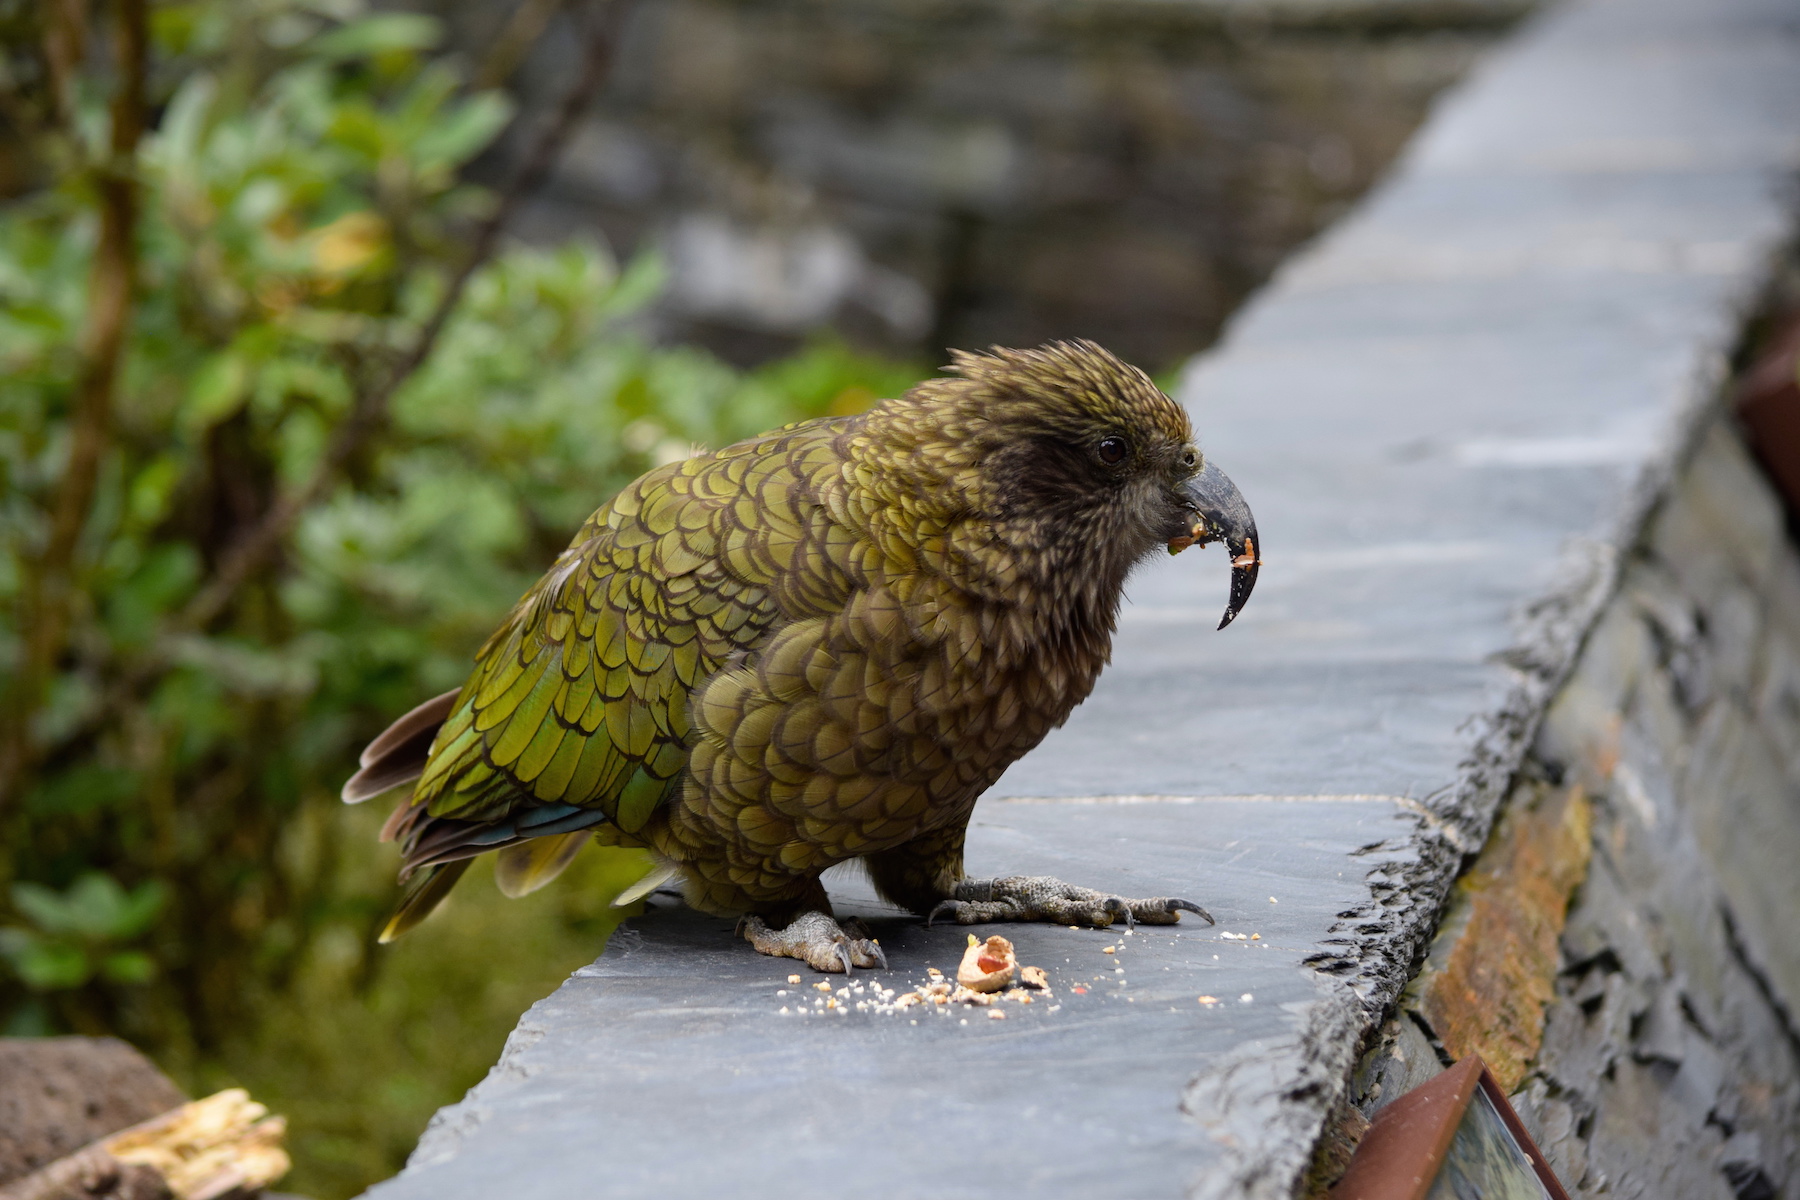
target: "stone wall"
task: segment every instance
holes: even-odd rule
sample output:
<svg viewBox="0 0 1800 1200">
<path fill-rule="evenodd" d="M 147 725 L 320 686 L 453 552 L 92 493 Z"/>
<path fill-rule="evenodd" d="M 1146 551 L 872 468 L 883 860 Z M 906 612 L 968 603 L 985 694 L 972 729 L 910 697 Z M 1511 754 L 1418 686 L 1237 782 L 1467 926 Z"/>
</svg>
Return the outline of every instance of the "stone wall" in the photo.
<svg viewBox="0 0 1800 1200">
<path fill-rule="evenodd" d="M 1587 1194 L 1746 1197 L 1792 1194 L 1800 1178 L 1800 948 L 1794 934 L 1800 895 L 1800 566 L 1777 503 L 1734 436 L 1715 425 L 1627 574 L 1624 590 L 1590 640 L 1580 671 L 1548 717 L 1539 754 L 1584 780 L 1596 798 L 1593 864 L 1564 931 L 1562 969 L 1525 1107 L 1562 1173 Z"/>
<path fill-rule="evenodd" d="M 945 345 L 1034 344 L 1052 337 L 1089 336 L 1157 370 L 1210 343 L 1227 314 L 1297 245 L 1335 217 L 1378 176 L 1425 114 L 1429 102 L 1526 8 L 1526 0 L 1329 0 L 1311 3 L 1111 0 L 642 0 L 631 13 L 614 81 L 525 228 L 545 236 L 596 226 L 619 248 L 660 244 L 674 272 L 664 313 L 671 336 L 697 338 L 739 359 L 757 358 L 824 324 L 886 349 L 935 357 Z M 548 105 L 571 74 L 577 39 L 554 27 L 516 80 L 528 105 Z M 491 44 L 510 7 L 477 0 L 436 0 L 470 51 Z"/>
<path fill-rule="evenodd" d="M 1619 590 L 1588 637 L 1574 672 L 1549 709 L 1507 815 L 1460 888 L 1403 1011 L 1365 1067 L 1359 1099 L 1369 1112 L 1436 1070 L 1440 1060 L 1480 1052 L 1514 1093 L 1518 1109 L 1574 1196 L 1772 1199 L 1800 1188 L 1800 952 L 1793 928 L 1800 904 L 1800 563 L 1781 504 L 1727 419 L 1712 424 L 1624 567 Z"/>
</svg>

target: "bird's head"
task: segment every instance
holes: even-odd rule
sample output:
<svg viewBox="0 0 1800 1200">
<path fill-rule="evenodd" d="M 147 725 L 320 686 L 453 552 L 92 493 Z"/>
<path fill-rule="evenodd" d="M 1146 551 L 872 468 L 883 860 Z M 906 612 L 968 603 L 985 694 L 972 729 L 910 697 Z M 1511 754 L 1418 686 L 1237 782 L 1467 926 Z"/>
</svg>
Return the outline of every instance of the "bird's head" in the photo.
<svg viewBox="0 0 1800 1200">
<path fill-rule="evenodd" d="M 930 462 L 943 486 L 965 498 L 1001 539 L 1044 572 L 1115 599 L 1131 566 L 1164 545 L 1172 552 L 1222 539 L 1234 557 L 1230 598 L 1220 629 L 1234 618 L 1252 592 L 1260 561 L 1254 519 L 1236 486 L 1198 449 L 1187 414 L 1142 372 L 1089 341 L 1071 341 L 1029 350 L 994 349 L 986 354 L 954 353 L 951 378 L 928 381 L 884 406 L 922 462 Z"/>
</svg>

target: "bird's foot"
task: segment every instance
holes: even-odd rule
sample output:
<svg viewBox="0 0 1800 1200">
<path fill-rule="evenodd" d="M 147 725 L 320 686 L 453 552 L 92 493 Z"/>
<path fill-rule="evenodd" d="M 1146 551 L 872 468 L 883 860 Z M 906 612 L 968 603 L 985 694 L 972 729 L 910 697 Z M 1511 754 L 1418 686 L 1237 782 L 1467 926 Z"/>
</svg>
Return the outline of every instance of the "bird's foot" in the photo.
<svg viewBox="0 0 1800 1200">
<path fill-rule="evenodd" d="M 840 924 L 824 912 L 810 911 L 801 914 L 783 929 L 773 930 L 759 917 L 752 914 L 739 923 L 739 931 L 760 952 L 767 955 L 801 959 L 814 969 L 823 972 L 848 972 L 854 967 L 887 969 L 888 963 L 879 945 L 862 922 L 853 918 Z"/>
<path fill-rule="evenodd" d="M 1148 924 L 1175 924 L 1183 911 L 1191 912 L 1213 925 L 1213 917 L 1193 901 L 1175 898 L 1131 899 L 1065 883 L 1053 877 L 1015 876 L 991 879 L 964 879 L 956 885 L 954 896 L 938 903 L 927 917 L 927 924 L 946 916 L 963 925 L 1003 921 L 1038 921 L 1106 927 L 1122 917 L 1128 927 L 1140 922 Z"/>
</svg>

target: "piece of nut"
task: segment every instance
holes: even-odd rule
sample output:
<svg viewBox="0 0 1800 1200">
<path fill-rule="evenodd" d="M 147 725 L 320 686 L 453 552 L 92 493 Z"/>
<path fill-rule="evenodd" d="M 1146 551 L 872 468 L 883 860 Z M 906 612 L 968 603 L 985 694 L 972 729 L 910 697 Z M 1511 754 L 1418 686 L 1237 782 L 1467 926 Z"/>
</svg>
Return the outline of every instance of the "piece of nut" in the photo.
<svg viewBox="0 0 1800 1200">
<path fill-rule="evenodd" d="M 959 984 L 973 991 L 984 993 L 998 991 L 1013 983 L 1018 976 L 1018 966 L 1012 944 L 1005 938 L 995 935 L 982 942 L 971 941 L 958 968 L 956 977 Z"/>
<path fill-rule="evenodd" d="M 1020 971 L 1020 982 L 1022 986 L 1043 990 L 1049 990 L 1047 975 L 1043 968 L 1034 966 L 1023 966 Z"/>
</svg>

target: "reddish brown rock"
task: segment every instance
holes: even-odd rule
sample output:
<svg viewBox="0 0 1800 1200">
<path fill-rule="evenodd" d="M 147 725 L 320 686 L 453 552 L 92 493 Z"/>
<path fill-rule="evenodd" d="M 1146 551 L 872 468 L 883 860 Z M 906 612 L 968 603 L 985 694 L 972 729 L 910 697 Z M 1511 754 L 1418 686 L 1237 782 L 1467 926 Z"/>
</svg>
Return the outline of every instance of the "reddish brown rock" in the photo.
<svg viewBox="0 0 1800 1200">
<path fill-rule="evenodd" d="M 1554 997 L 1554 982 L 1559 963 L 1558 938 L 1564 926 L 1571 895 L 1586 875 L 1590 850 L 1590 804 L 1580 788 L 1521 790 L 1473 867 L 1458 883 L 1454 904 L 1415 986 L 1420 1009 L 1451 1056 L 1457 1061 L 1478 1053 L 1508 1094 L 1519 1085 L 1542 1042 L 1545 1009 Z"/>
<path fill-rule="evenodd" d="M 182 1105 L 188 1098 L 144 1056 L 123 1041 L 110 1038 L 62 1037 L 54 1038 L 0 1038 L 0 1186 L 24 1176 L 103 1137 Z"/>
</svg>

